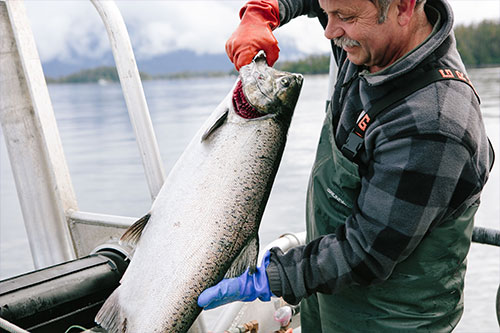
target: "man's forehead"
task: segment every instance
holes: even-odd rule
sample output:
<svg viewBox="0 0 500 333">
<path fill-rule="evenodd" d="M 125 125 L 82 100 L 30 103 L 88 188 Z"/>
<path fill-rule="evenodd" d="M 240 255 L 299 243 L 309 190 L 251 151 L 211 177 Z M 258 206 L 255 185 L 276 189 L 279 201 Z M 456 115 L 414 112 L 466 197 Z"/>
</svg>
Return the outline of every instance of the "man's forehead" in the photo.
<svg viewBox="0 0 500 333">
<path fill-rule="evenodd" d="M 360 7 L 368 4 L 372 1 L 366 0 L 319 0 L 320 7 L 325 11 L 328 12 L 354 11 L 361 8 Z"/>
</svg>

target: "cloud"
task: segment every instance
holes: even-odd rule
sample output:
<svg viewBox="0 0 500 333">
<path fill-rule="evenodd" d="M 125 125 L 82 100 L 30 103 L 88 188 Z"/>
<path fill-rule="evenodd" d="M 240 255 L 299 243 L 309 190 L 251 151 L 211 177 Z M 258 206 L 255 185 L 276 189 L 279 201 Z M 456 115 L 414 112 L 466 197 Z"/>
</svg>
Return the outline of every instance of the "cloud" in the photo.
<svg viewBox="0 0 500 333">
<path fill-rule="evenodd" d="M 126 1 L 120 0 L 116 2 L 123 16 L 130 34 L 133 46 L 136 53 L 144 58 L 181 49 L 190 49 L 198 53 L 224 53 L 224 44 L 239 22 L 238 9 L 244 4 L 244 0 L 220 1 L 210 1 L 204 0 L 192 1 Z M 103 24 L 97 12 L 90 1 L 76 0 L 61 1 L 27 0 L 25 3 L 41 59 L 45 61 L 54 59 L 69 60 L 74 55 L 93 57 L 97 58 L 110 51 L 108 38 Z"/>
<path fill-rule="evenodd" d="M 500 1 L 496 0 L 452 0 L 449 1 L 454 12 L 455 24 L 465 24 L 476 23 L 481 21 L 485 19 L 495 20 L 500 21 Z"/>
<path fill-rule="evenodd" d="M 43 1 L 29 0 L 25 2 L 28 15 L 40 56 L 42 60 L 63 59 L 69 62 L 75 53 L 79 55 L 84 54 L 88 57 L 93 58 L 99 58 L 109 50 L 109 44 L 104 26 L 100 22 L 99 15 L 89 1 Z"/>
<path fill-rule="evenodd" d="M 189 49 L 199 53 L 224 53 L 224 43 L 239 23 L 238 12 L 246 0 L 117 0 L 116 2 L 126 22 L 136 54 L 143 59 L 176 50 Z M 68 61 L 75 56 L 83 56 L 97 59 L 110 52 L 109 41 L 100 17 L 90 1 L 84 0 L 25 0 L 26 6 L 42 61 L 56 59 Z M 329 52 L 329 42 L 324 38 L 322 29 L 317 20 L 301 17 L 278 29 L 275 33 L 281 46 L 292 46 L 304 53 Z M 500 2 L 496 0 L 450 0 L 451 5 L 455 10 L 455 24 L 477 22 L 485 18 L 498 19 L 500 15 Z"/>
<path fill-rule="evenodd" d="M 308 54 L 327 53 L 331 48 L 330 43 L 324 36 L 324 32 L 322 27 L 317 19 L 313 19 L 303 16 L 290 21 L 289 23 L 275 31 L 275 35 L 280 44 L 293 45 L 298 50 L 304 53 Z"/>
<path fill-rule="evenodd" d="M 142 55 L 154 55 L 181 49 L 191 49 L 198 53 L 219 53 L 224 52 L 224 46 L 226 41 L 239 22 L 237 14 L 238 8 L 243 5 L 244 1 L 208 1 L 140 1 L 123 1 L 118 4 L 124 17 L 132 32 L 131 37 L 134 42 L 134 48 Z"/>
</svg>

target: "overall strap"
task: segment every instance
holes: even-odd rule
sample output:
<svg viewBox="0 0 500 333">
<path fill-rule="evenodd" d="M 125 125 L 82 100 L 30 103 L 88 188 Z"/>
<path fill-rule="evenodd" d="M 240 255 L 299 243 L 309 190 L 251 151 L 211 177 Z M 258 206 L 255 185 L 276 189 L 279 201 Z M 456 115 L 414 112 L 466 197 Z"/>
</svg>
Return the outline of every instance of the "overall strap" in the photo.
<svg viewBox="0 0 500 333">
<path fill-rule="evenodd" d="M 364 136 L 368 126 L 375 118 L 378 114 L 393 105 L 404 100 L 408 96 L 434 82 L 446 80 L 454 80 L 466 83 L 472 88 L 479 102 L 479 97 L 469 78 L 465 74 L 458 70 L 438 67 L 439 68 L 428 68 L 422 72 L 416 72 L 406 75 L 399 79 L 396 85 L 400 87 L 374 103 L 358 121 L 352 130 L 349 134 L 345 143 L 341 149 L 343 153 L 349 160 L 353 161 L 363 146 Z"/>
</svg>

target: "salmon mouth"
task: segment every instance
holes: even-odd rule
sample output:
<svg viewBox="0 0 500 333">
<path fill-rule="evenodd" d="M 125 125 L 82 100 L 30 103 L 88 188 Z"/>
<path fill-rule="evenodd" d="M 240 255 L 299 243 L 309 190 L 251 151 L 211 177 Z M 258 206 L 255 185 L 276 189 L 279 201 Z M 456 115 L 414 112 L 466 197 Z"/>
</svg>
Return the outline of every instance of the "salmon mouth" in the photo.
<svg viewBox="0 0 500 333">
<path fill-rule="evenodd" d="M 239 80 L 233 92 L 233 96 L 232 100 L 234 109 L 236 114 L 241 117 L 245 119 L 253 119 L 265 116 L 265 114 L 261 113 L 248 102 L 244 94 L 241 80 Z"/>
</svg>

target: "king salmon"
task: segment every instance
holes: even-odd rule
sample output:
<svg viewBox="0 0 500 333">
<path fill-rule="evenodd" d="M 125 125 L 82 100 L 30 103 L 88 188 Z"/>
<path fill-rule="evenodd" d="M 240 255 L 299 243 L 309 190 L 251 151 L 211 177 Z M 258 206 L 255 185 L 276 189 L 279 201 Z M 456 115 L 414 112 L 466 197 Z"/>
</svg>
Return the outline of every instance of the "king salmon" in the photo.
<svg viewBox="0 0 500 333">
<path fill-rule="evenodd" d="M 300 75 L 279 71 L 267 65 L 265 55 L 262 51 L 249 65 L 242 67 L 236 84 L 198 132 L 174 166 L 153 204 L 150 212 L 130 227 L 122 237 L 122 241 L 136 245 L 131 262 L 118 287 L 106 301 L 96 317 L 96 322 L 109 332 L 186 332 L 202 310 L 197 304 L 197 298 L 203 290 L 217 283 L 224 277 L 233 277 L 242 274 L 247 267 L 255 268 L 258 252 L 258 229 L 284 149 L 287 133 L 304 78 Z"/>
</svg>

